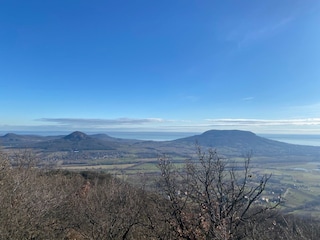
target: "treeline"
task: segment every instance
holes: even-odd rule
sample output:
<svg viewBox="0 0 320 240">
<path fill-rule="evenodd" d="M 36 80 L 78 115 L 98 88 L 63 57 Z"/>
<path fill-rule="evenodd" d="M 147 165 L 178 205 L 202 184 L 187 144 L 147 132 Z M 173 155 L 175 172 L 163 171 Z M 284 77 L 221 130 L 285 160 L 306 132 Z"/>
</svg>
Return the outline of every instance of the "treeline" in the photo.
<svg viewBox="0 0 320 240">
<path fill-rule="evenodd" d="M 250 157 L 246 160 L 242 171 L 235 171 L 228 161 L 219 157 L 214 151 L 204 153 L 198 151 L 198 162 L 187 162 L 184 169 L 178 169 L 166 158 L 159 160 L 159 177 L 154 187 L 146 189 L 143 184 L 135 186 L 105 173 L 97 172 L 74 172 L 41 168 L 35 167 L 35 156 L 29 152 L 24 152 L 9 156 L 0 152 L 0 239 L 185 239 L 311 239 L 320 239 L 320 223 L 312 219 L 303 219 L 292 216 L 284 216 L 274 209 L 276 204 L 264 206 L 255 203 L 268 182 L 269 176 L 263 176 L 259 178 L 251 176 L 249 167 Z"/>
</svg>

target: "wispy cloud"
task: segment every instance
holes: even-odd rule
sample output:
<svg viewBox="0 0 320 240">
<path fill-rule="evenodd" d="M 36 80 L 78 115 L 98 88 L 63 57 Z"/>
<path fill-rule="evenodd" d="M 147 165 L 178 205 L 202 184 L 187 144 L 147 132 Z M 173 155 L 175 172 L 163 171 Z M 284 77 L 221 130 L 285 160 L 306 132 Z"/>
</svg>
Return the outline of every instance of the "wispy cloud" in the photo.
<svg viewBox="0 0 320 240">
<path fill-rule="evenodd" d="M 283 29 L 288 25 L 294 20 L 294 17 L 290 16 L 284 18 L 276 20 L 271 21 L 268 23 L 262 23 L 258 25 L 252 25 L 250 19 L 250 23 L 248 22 L 241 26 L 239 26 L 231 31 L 227 34 L 226 39 L 228 41 L 235 42 L 238 46 L 240 48 L 244 47 L 259 40 L 270 36 Z"/>
<path fill-rule="evenodd" d="M 91 126 L 96 127 L 100 126 L 121 125 L 138 125 L 156 123 L 161 123 L 166 121 L 166 120 L 159 118 L 143 118 L 139 119 L 133 118 L 128 118 L 106 119 L 99 119 L 77 118 L 40 118 L 42 119 L 38 119 L 38 121 L 45 122 L 49 122 L 61 125 L 66 125 L 87 126 Z"/>
<path fill-rule="evenodd" d="M 212 125 L 219 126 L 290 126 L 288 125 L 295 126 L 309 126 L 320 125 L 320 118 L 308 118 L 304 119 L 287 119 L 277 120 L 255 119 L 206 119 L 206 121 Z"/>
<path fill-rule="evenodd" d="M 246 97 L 241 99 L 244 101 L 251 101 L 255 98 L 253 97 Z"/>
<path fill-rule="evenodd" d="M 287 18 L 282 19 L 279 21 L 269 25 L 264 26 L 260 27 L 262 28 L 254 29 L 245 33 L 239 43 L 240 48 L 241 47 L 246 45 L 259 39 L 269 36 L 273 34 L 277 31 L 283 28 L 293 20 L 292 16 Z"/>
<path fill-rule="evenodd" d="M 166 132 L 202 132 L 213 129 L 227 130 L 228 129 L 235 129 L 252 131 L 256 133 L 290 133 L 313 134 L 320 134 L 320 118 L 307 118 L 285 119 L 262 119 L 230 118 L 205 119 L 201 120 L 168 120 L 160 118 L 127 118 L 105 119 L 70 118 L 69 118 L 43 118 L 35 120 L 40 124 L 23 125 L 0 125 L 0 132 L 27 131 L 39 132 L 44 131 L 50 132 L 51 131 L 74 131 L 76 130 L 92 132 L 125 131 L 134 132 L 138 131 L 157 132 L 161 131 Z"/>
</svg>

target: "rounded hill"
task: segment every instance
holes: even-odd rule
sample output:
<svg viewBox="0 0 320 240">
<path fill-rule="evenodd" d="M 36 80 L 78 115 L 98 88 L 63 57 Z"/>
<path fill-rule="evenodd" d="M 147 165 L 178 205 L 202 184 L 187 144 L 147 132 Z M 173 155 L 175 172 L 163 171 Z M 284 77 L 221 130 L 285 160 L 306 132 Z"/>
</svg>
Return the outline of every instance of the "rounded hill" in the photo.
<svg viewBox="0 0 320 240">
<path fill-rule="evenodd" d="M 82 132 L 78 131 L 74 131 L 76 132 L 73 132 L 70 134 L 64 137 L 63 138 L 63 139 L 68 140 L 74 141 L 85 140 L 90 139 L 90 137 L 86 134 Z"/>
</svg>

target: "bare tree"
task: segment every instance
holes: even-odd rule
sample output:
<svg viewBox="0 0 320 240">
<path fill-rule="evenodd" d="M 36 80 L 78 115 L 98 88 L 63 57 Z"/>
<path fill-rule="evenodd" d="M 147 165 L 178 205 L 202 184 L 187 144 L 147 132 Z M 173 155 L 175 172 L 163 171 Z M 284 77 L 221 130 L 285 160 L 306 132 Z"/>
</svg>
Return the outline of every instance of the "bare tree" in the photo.
<svg viewBox="0 0 320 240">
<path fill-rule="evenodd" d="M 271 175 L 266 175 L 259 178 L 253 176 L 249 167 L 251 158 L 249 154 L 244 162 L 244 166 L 240 167 L 237 164 L 219 156 L 215 150 L 209 149 L 208 152 L 203 152 L 198 146 L 197 157 L 197 161 L 188 161 L 183 168 L 179 172 L 167 158 L 160 159 L 159 166 L 161 173 L 160 185 L 163 192 L 167 197 L 171 208 L 169 221 L 173 229 L 181 239 L 240 239 L 245 237 L 245 233 L 240 231 L 241 227 L 253 217 L 277 205 L 259 206 L 257 203 L 266 186 Z"/>
<path fill-rule="evenodd" d="M 47 170 L 36 167 L 33 154 L 28 151 L 24 151 L 9 155 L 0 152 L 0 239 L 164 239 L 224 239 L 228 240 L 239 239 L 318 239 L 320 234 L 319 222 L 312 220 L 300 219 L 293 216 L 285 216 L 275 211 L 267 211 L 278 205 L 260 205 L 259 200 L 271 175 L 255 176 L 250 170 L 250 154 L 245 160 L 243 166 L 221 157 L 213 150 L 203 153 L 199 147 L 196 161 L 188 161 L 182 168 L 175 165 L 167 158 L 160 159 L 159 166 L 162 174 L 159 183 L 162 195 L 157 192 L 148 191 L 143 187 L 134 186 L 109 174 L 93 172 L 73 172 L 61 170 Z"/>
<path fill-rule="evenodd" d="M 79 178 L 75 177 L 70 178 L 59 173 L 47 172 L 44 170 L 36 168 L 36 158 L 32 152 L 28 151 L 19 151 L 9 155 L 4 153 L 0 153 L 0 162 L 1 166 L 0 173 L 0 200 L 1 204 L 0 215 L 0 239 L 50 239 L 61 238 L 64 234 L 64 228 L 60 220 L 62 216 L 57 216 L 56 209 L 64 203 L 67 199 L 77 188 L 75 183 L 79 182 Z"/>
<path fill-rule="evenodd" d="M 62 207 L 68 212 L 67 221 L 72 228 L 84 239 L 141 239 L 141 235 L 144 231 L 144 217 L 143 213 L 146 206 L 145 202 L 143 189 L 136 188 L 123 181 L 105 174 L 99 176 L 98 172 L 93 179 L 87 180 L 79 190 L 68 203 L 69 205 Z"/>
</svg>

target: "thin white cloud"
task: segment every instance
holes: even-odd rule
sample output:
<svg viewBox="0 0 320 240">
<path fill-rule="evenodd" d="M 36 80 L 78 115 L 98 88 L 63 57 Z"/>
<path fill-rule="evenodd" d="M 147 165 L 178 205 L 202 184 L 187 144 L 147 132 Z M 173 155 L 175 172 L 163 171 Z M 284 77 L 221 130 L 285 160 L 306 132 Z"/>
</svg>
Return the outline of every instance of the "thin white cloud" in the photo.
<svg viewBox="0 0 320 240">
<path fill-rule="evenodd" d="M 250 101 L 254 99 L 254 97 L 246 97 L 241 99 L 244 101 Z"/>
<path fill-rule="evenodd" d="M 262 28 L 252 30 L 245 33 L 242 39 L 241 41 L 240 39 L 239 45 L 240 47 L 248 44 L 262 38 L 269 36 L 273 34 L 277 31 L 283 28 L 290 23 L 293 19 L 292 17 L 288 17 L 283 19 L 275 23 L 266 26 L 260 27 Z"/>
<path fill-rule="evenodd" d="M 139 125 L 143 124 L 160 123 L 165 122 L 165 120 L 160 118 L 143 118 L 139 119 L 133 118 L 128 118 L 106 119 L 98 119 L 76 118 L 41 118 L 43 119 L 38 119 L 38 121 L 45 122 L 49 122 L 61 125 L 67 125 L 88 126 L 96 126 L 94 127 L 100 126 L 121 125 Z"/>
<path fill-rule="evenodd" d="M 320 125 L 320 118 L 307 118 L 303 119 L 287 119 L 277 120 L 255 119 L 205 119 L 206 121 L 212 125 L 219 126 L 291 126 L 311 126 Z"/>
<path fill-rule="evenodd" d="M 263 21 L 260 21 L 260 24 L 253 24 L 252 19 L 248 19 L 248 20 L 243 22 L 242 25 L 237 26 L 226 35 L 226 41 L 237 43 L 239 49 L 247 46 L 261 39 L 271 36 L 285 28 L 288 25 L 295 19 L 293 16 L 288 16 L 283 18 L 275 20 L 271 20 L 267 23 L 263 23 Z"/>
<path fill-rule="evenodd" d="M 223 130 L 234 129 L 251 131 L 257 133 L 289 133 L 314 134 L 320 134 L 320 118 L 307 118 L 285 119 L 255 119 L 221 118 L 217 119 L 191 120 L 167 120 L 160 118 L 138 118 L 140 119 L 130 118 L 102 119 L 70 118 L 43 118 L 36 121 L 41 124 L 19 125 L 0 125 L 0 132 L 26 131 L 33 132 L 39 132 L 44 131 L 49 132 L 74 131 L 76 130 L 88 132 L 103 132 L 116 131 L 139 132 L 157 132 L 161 131 L 166 132 L 203 132 L 208 130 L 217 129 Z"/>
</svg>

